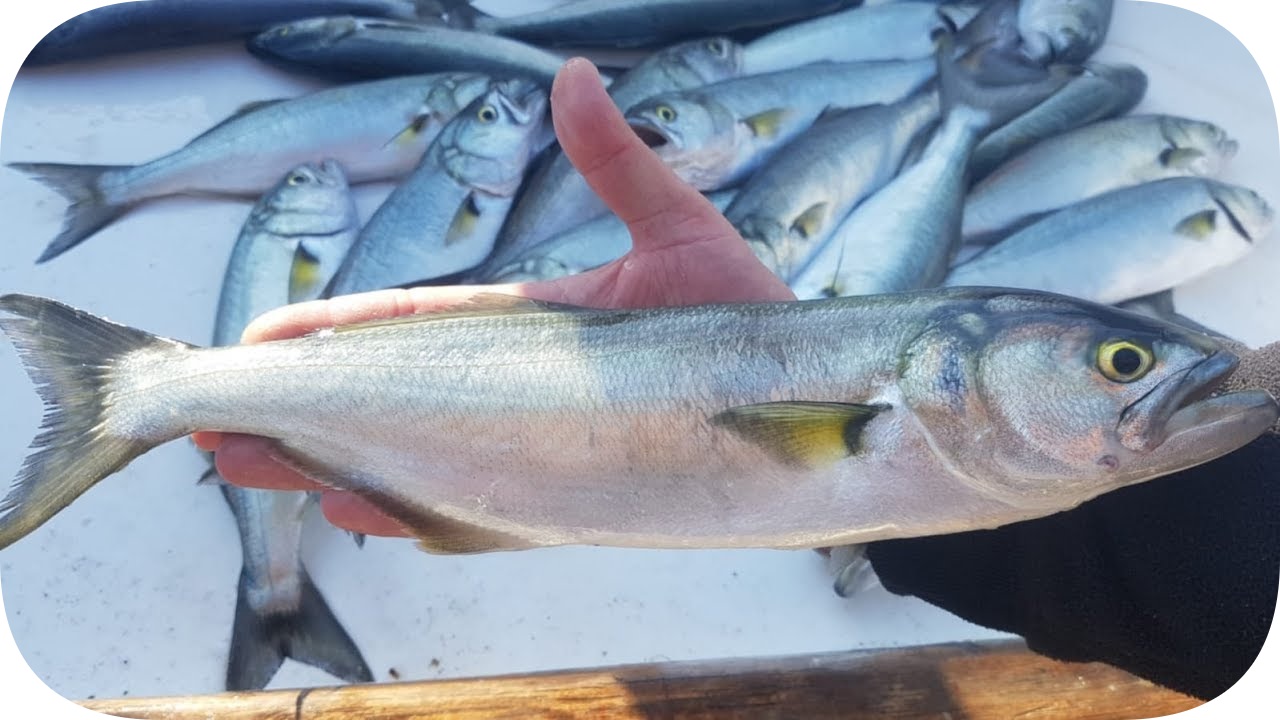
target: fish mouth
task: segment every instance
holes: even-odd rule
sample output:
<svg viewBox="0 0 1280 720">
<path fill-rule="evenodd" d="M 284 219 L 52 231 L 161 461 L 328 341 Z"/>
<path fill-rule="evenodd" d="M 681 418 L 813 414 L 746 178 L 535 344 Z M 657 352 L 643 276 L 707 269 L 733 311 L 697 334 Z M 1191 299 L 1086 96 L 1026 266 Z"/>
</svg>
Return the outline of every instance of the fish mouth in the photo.
<svg viewBox="0 0 1280 720">
<path fill-rule="evenodd" d="M 1177 437 L 1188 434 L 1220 436 L 1220 431 L 1233 424 L 1252 427 L 1261 423 L 1256 432 L 1241 443 L 1246 442 L 1275 421 L 1277 410 L 1275 402 L 1266 392 L 1240 392 L 1209 397 L 1236 369 L 1240 360 L 1230 352 L 1219 350 L 1192 367 L 1161 382 L 1122 413 L 1119 428 L 1122 443 L 1133 452 L 1149 452 Z"/>
<path fill-rule="evenodd" d="M 674 144 L 674 138 L 655 125 L 642 120 L 630 120 L 629 125 L 633 131 L 641 140 L 645 145 L 653 149 L 657 149 L 670 144 Z"/>
</svg>

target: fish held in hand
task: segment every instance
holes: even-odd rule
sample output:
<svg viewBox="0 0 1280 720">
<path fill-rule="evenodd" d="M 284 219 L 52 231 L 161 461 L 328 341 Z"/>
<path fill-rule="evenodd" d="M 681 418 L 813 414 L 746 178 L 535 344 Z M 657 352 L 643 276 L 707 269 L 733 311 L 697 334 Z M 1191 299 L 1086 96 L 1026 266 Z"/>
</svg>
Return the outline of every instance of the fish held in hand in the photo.
<svg viewBox="0 0 1280 720">
<path fill-rule="evenodd" d="M 0 510 L 0 548 L 24 537 L 97 482 L 153 447 L 200 429 L 273 437 L 281 455 L 311 477 L 369 500 L 434 552 L 463 553 L 575 544 L 662 548 L 723 547 L 807 548 L 991 527 L 1067 509 L 1101 493 L 1210 460 L 1245 444 L 1275 422 L 1279 408 L 1269 393 L 1251 390 L 1204 399 L 1234 368 L 1237 358 L 1203 335 L 1113 309 L 1054 295 L 991 288 L 811 301 L 601 311 L 491 295 L 440 313 L 327 330 L 292 340 L 205 350 L 106 321 L 45 298 L 0 296 L 0 329 L 12 340 L 48 407 L 42 431 Z"/>
</svg>

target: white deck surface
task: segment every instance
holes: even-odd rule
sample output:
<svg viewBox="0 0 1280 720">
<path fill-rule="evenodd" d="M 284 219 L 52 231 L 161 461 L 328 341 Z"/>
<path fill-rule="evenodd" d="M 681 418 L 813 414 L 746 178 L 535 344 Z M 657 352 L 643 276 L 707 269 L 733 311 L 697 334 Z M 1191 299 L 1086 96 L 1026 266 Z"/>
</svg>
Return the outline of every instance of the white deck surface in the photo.
<svg viewBox="0 0 1280 720">
<path fill-rule="evenodd" d="M 822 560 L 814 552 L 700 551 L 669 552 L 571 548 L 453 558 L 420 554 L 409 541 L 370 539 L 362 551 L 315 514 L 307 527 L 304 561 L 380 680 L 480 675 L 637 662 L 787 654 L 986 638 L 996 635 L 918 601 L 875 590 L 849 601 L 835 597 Z M 232 517 L 216 489 L 194 485 L 204 466 L 188 441 L 156 449 L 91 491 L 38 531 L 0 554 L 4 611 L 24 660 L 51 689 L 69 698 L 198 693 L 221 690 L 240 558 Z M 55 193 L 11 170 L 0 168 L 0 215 L 4 223 L 0 291 L 45 295 L 146 330 L 195 343 L 207 344 L 223 267 L 249 205 L 192 198 L 147 204 L 52 263 L 32 263 L 58 229 L 65 204 Z M 3 122 L 0 162 L 134 163 L 175 149 L 246 101 L 296 94 L 319 85 L 267 67 L 230 45 L 22 73 L 13 84 Z M 1240 141 L 1241 151 L 1222 178 L 1254 188 L 1280 206 L 1280 157 L 1274 107 L 1258 65 L 1238 40 L 1213 23 L 1175 8 L 1120 0 L 1109 44 L 1096 59 L 1133 62 L 1150 74 L 1150 91 L 1138 111 L 1169 112 L 1218 122 Z M 1268 237 L 1250 259 L 1177 292 L 1181 312 L 1255 345 L 1280 339 L 1280 238 Z M 9 344 L 0 342 L 0 480 L 15 474 L 41 416 L 40 405 Z M 288 660 L 270 687 L 332 684 L 333 677 Z M 29 47 L 39 35 L 24 22 L 13 38 Z M 19 666 L 0 675 L 0 689 L 24 678 Z M 365 218 L 381 196 L 377 191 L 360 195 Z M 0 717 L 21 701 L 0 692 Z M 1277 694 L 1256 676 L 1253 693 Z M 7 51 L 4 60 L 13 69 L 22 53 Z M 1260 10 L 1252 22 L 1276 27 Z M 1230 7 L 1209 11 L 1226 21 Z M 52 27 L 52 18 L 29 26 Z"/>
</svg>

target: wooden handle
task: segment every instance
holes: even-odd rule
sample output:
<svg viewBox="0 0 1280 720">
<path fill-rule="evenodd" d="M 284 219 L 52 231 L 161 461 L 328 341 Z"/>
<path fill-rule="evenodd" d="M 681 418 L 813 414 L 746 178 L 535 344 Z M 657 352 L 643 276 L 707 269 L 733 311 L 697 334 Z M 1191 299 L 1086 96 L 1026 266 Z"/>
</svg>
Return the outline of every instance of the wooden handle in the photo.
<svg viewBox="0 0 1280 720">
<path fill-rule="evenodd" d="M 118 717 L 152 720 L 350 720 L 364 718 L 398 720 L 591 717 L 619 720 L 663 718 L 879 718 L 1029 719 L 1065 718 L 1088 720 L 1154 718 L 1193 708 L 1201 703 L 1103 664 L 1060 663 L 1029 652 L 1021 642 L 1001 641 L 775 658 L 647 664 L 600 669 L 482 678 L 163 698 L 132 698 L 86 701 L 83 706 Z"/>
</svg>

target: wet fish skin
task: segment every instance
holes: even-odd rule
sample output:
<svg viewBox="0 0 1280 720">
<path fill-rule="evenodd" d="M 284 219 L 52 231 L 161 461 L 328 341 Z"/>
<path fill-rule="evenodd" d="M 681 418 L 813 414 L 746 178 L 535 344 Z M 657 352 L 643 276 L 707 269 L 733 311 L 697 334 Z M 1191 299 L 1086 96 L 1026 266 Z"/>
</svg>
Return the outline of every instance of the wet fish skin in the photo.
<svg viewBox="0 0 1280 720">
<path fill-rule="evenodd" d="M 1114 0 L 1020 0 L 1018 10 L 1018 27 L 1025 52 L 1034 59 L 1046 62 L 1078 63 L 1086 60 L 1103 44 L 1110 25 L 1113 12 Z"/>
<path fill-rule="evenodd" d="M 410 173 L 442 125 L 488 86 L 487 76 L 464 73 L 443 73 L 381 80 L 338 87 L 279 102 L 257 104 L 225 120 L 172 153 L 135 166 L 95 166 L 43 163 L 12 163 L 8 166 L 28 174 L 70 200 L 61 231 L 36 262 L 45 262 L 70 249 L 145 201 L 177 194 L 258 198 L 291 168 L 303 163 L 334 159 L 344 167 L 352 183 L 391 179 Z"/>
<path fill-rule="evenodd" d="M 725 214 L 765 265 L 786 282 L 791 282 L 854 206 L 895 177 L 913 138 L 937 119 L 939 104 L 937 91 L 929 89 L 893 104 L 863 107 L 834 113 L 822 119 L 766 162 L 746 183 Z"/>
<path fill-rule="evenodd" d="M 748 43 L 744 53 L 746 74 L 757 74 L 795 68 L 809 63 L 822 61 L 843 62 L 916 59 L 933 56 L 935 34 L 957 30 L 978 14 L 978 5 L 940 5 L 930 2 L 899 2 L 873 6 L 859 6 L 781 28 Z"/>
<path fill-rule="evenodd" d="M 1239 148 L 1223 129 L 1211 123 L 1165 115 L 1137 115 L 1099 122 L 1038 143 L 1005 163 L 972 188 L 965 202 L 963 234 L 967 243 L 991 243 L 1053 210 L 1120 188 L 1171 177 L 1216 175 Z"/>
<path fill-rule="evenodd" d="M 857 4 L 857 0 L 580 0 L 536 12 L 506 17 L 481 17 L 476 20 L 476 29 L 516 38 L 541 45 L 564 45 L 578 47 L 640 47 L 666 44 L 699 36 L 723 34 L 742 29 L 761 27 L 811 17 Z"/>
<path fill-rule="evenodd" d="M 980 181 L 997 167 L 1023 150 L 1040 141 L 1091 123 L 1123 115 L 1133 109 L 1146 94 L 1147 76 L 1137 67 L 1124 64 L 1087 63 L 1081 75 L 1045 101 L 991 133 L 976 148 L 970 161 L 970 177 L 973 182 Z"/>
<path fill-rule="evenodd" d="M 631 236 L 625 223 L 612 213 L 607 213 L 549 239 L 540 244 L 521 260 L 499 269 L 491 277 L 490 282 L 501 283 L 543 281 L 575 274 L 598 267 L 619 258 L 631 249 Z M 706 195 L 709 201 L 722 213 L 737 193 L 737 190 L 726 190 Z"/>
<path fill-rule="evenodd" d="M 248 44 L 249 50 L 258 57 L 291 70 L 346 80 L 354 78 L 378 78 L 446 71 L 476 72 L 498 77 L 516 76 L 533 80 L 549 88 L 564 59 L 560 56 L 509 38 L 445 27 L 358 17 L 347 15 L 310 18 L 272 27 L 252 38 Z"/>
<path fill-rule="evenodd" d="M 718 190 L 741 182 L 777 151 L 807 129 L 825 110 L 894 102 L 920 88 L 934 76 L 935 67 L 933 59 L 855 63 L 818 63 L 800 68 L 728 80 L 698 89 L 659 94 L 640 102 L 625 114 L 628 122 L 682 179 L 702 191 Z"/>
<path fill-rule="evenodd" d="M 310 501 L 307 493 L 257 490 L 219 483 L 221 492 L 235 517 L 242 547 L 242 562 L 226 677 L 226 690 L 256 690 L 267 686 L 286 656 L 323 669 L 348 682 L 372 682 L 372 674 L 361 654 L 307 574 L 300 555 L 303 513 Z M 360 230 L 358 214 L 344 173 L 338 163 L 327 161 L 295 167 L 254 206 L 237 240 L 225 272 L 214 330 L 214 346 L 237 345 L 245 327 L 258 315 L 286 304 L 318 298 Z"/>
<path fill-rule="evenodd" d="M 1208 337 L 1157 321 L 1061 296 L 994 289 L 954 290 L 816 301 L 596 311 L 509 298 L 482 297 L 454 311 L 325 331 L 287 341 L 202 350 L 106 321 L 49 300 L 19 295 L 0 296 L 0 329 L 13 341 L 47 404 L 45 428 L 0 510 L 0 549 L 26 535 L 98 481 L 148 449 L 201 428 L 276 438 L 281 456 L 332 487 L 354 491 L 394 518 L 435 553 L 481 552 L 567 544 L 668 548 L 715 547 L 814 547 L 989 527 L 1059 511 L 1110 490 L 1210 460 L 1245 444 L 1276 421 L 1280 408 L 1264 390 L 1203 398 L 1235 368 L 1236 358 Z M 1132 366 L 1138 347 L 1159 361 Z M 1120 351 L 1128 342 L 1124 364 L 1103 362 Z M 1127 381 L 1104 379 L 1122 367 Z"/>
<path fill-rule="evenodd" d="M 526 182 L 499 235 L 493 254 L 467 278 L 469 282 L 483 283 L 493 281 L 493 273 L 519 260 L 540 243 L 593 218 L 608 214 L 607 208 L 558 147 L 552 149 Z M 741 75 L 742 68 L 742 50 L 740 45 L 725 37 L 707 37 L 680 43 L 652 53 L 609 85 L 608 94 L 623 113 L 645 98 L 663 92 L 697 87 Z"/>
<path fill-rule="evenodd" d="M 30 53 L 24 64 L 28 66 L 40 66 L 134 52 L 209 43 L 248 37 L 274 24 L 315 16 L 348 13 L 365 16 L 423 21 L 439 20 L 428 3 L 412 0 L 256 0 L 248 4 L 240 0 L 149 0 L 145 2 L 122 2 L 93 9 L 69 19 L 47 34 Z"/>
<path fill-rule="evenodd" d="M 496 82 L 447 125 L 427 151 L 419 167 L 391 193 L 366 224 L 326 292 L 333 296 L 376 290 L 449 275 L 473 268 L 488 256 L 534 152 L 549 101 L 545 90 L 531 81 L 513 78 Z"/>
<path fill-rule="evenodd" d="M 1265 240 L 1274 223 L 1274 210 L 1254 191 L 1205 178 L 1181 177 L 1120 189 L 1064 208 L 1024 228 L 972 259 L 952 269 L 945 282 L 949 286 L 993 284 L 1057 292 L 1102 303 L 1117 303 L 1176 287 L 1220 267 L 1236 262 Z"/>
</svg>

